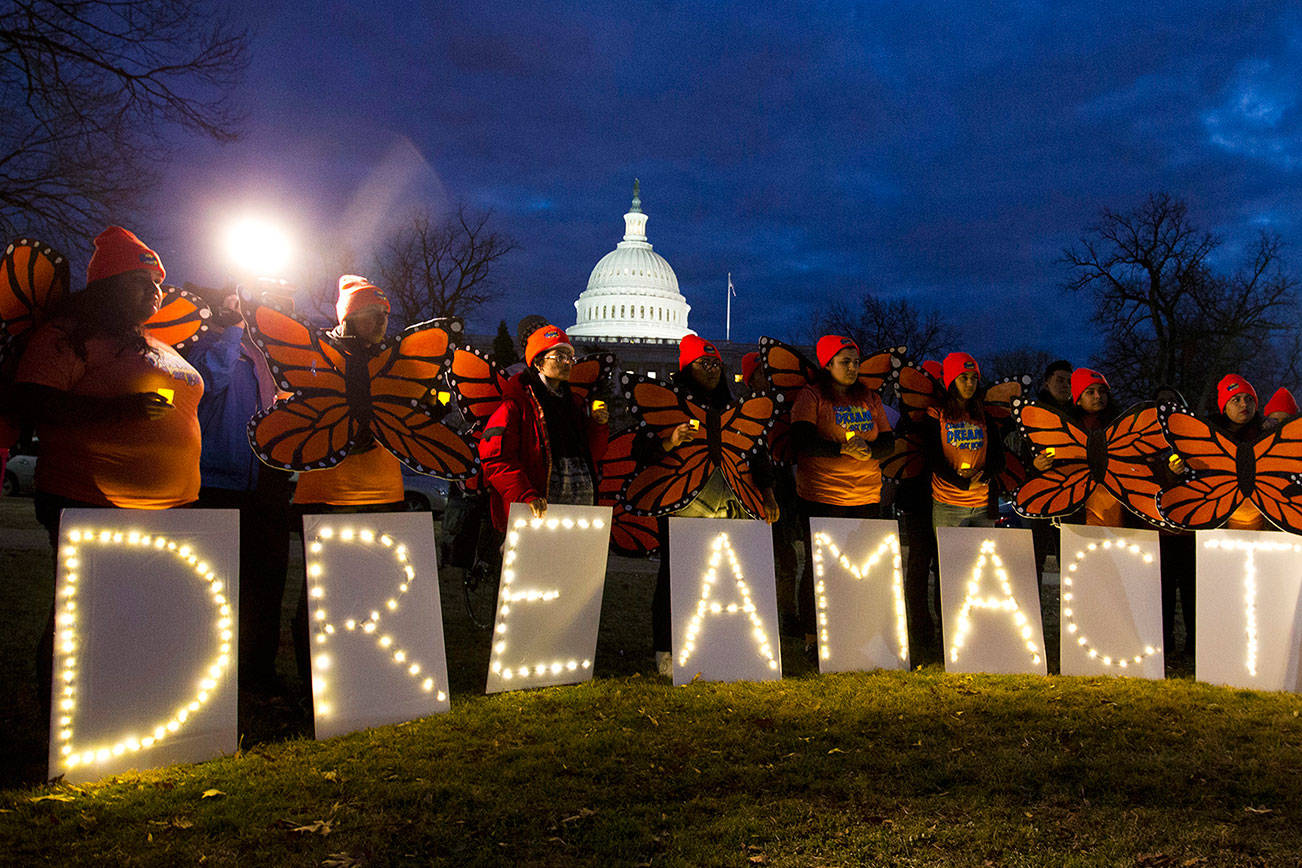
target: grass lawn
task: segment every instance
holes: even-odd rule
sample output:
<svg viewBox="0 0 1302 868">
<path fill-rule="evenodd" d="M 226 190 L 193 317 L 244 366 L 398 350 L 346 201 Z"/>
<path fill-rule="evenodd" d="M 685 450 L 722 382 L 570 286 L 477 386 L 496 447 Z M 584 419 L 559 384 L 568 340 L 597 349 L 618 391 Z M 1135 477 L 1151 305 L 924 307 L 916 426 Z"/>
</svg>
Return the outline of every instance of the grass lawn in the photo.
<svg viewBox="0 0 1302 868">
<path fill-rule="evenodd" d="M 465 865 L 510 863 L 556 865 L 1302 865 L 1302 697 L 1217 688 L 1179 677 L 1156 683 L 1126 679 L 947 675 L 934 665 L 912 673 L 812 674 L 793 643 L 782 646 L 786 679 L 765 684 L 695 684 L 675 689 L 653 674 L 647 618 L 652 577 L 645 564 L 621 563 L 609 576 L 594 680 L 590 685 L 482 696 L 489 637 L 468 623 L 453 575 L 442 586 L 453 708 L 448 714 L 315 743 L 301 708 L 241 703 L 242 752 L 199 765 L 122 776 L 89 786 L 46 785 L 0 791 L 0 862 L 11 864 Z M 11 700 L 0 716 L 11 755 L 10 782 L 31 780 L 35 759 L 12 760 L 37 744 L 29 659 L 49 602 L 48 555 L 36 550 L 3 552 L 1 598 L 13 626 L 0 637 L 0 687 Z M 5 503 L 0 523 L 22 519 Z M 281 673 L 294 671 L 286 647 Z"/>
</svg>

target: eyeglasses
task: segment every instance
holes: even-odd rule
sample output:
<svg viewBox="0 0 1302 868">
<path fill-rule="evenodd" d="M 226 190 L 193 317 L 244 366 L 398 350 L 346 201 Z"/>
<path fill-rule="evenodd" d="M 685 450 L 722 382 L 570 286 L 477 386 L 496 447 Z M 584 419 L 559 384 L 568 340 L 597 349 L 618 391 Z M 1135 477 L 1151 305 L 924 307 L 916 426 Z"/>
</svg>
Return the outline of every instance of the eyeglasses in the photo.
<svg viewBox="0 0 1302 868">
<path fill-rule="evenodd" d="M 704 369 L 719 369 L 723 366 L 720 361 L 712 357 L 707 356 L 703 356 L 695 360 L 691 363 Z"/>
<path fill-rule="evenodd" d="M 550 360 L 558 364 L 565 365 L 572 365 L 576 359 L 572 352 L 562 351 L 557 352 L 550 352 L 544 355 L 544 360 Z"/>
</svg>

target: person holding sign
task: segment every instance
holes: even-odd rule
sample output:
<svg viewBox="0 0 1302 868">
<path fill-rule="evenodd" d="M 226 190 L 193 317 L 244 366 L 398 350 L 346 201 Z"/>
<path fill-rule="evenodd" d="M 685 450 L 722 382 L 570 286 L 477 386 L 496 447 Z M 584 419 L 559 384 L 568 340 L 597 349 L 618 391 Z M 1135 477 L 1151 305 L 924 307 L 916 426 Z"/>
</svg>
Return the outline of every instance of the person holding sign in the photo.
<svg viewBox="0 0 1302 868">
<path fill-rule="evenodd" d="M 14 403 L 35 426 L 42 449 L 35 476 L 35 513 L 57 551 L 61 511 L 73 507 L 165 509 L 190 505 L 199 495 L 201 438 L 197 409 L 205 387 L 199 374 L 173 347 L 151 336 L 143 325 L 160 307 L 165 270 L 157 254 L 126 229 L 111 225 L 95 239 L 95 250 L 88 265 L 86 289 L 67 298 L 51 319 L 34 331 L 19 362 L 15 378 Z M 48 707 L 53 650 L 54 606 L 36 654 L 39 694 Z"/>
<path fill-rule="evenodd" d="M 796 398 L 791 413 L 791 438 L 796 460 L 796 492 L 802 515 L 802 536 L 806 551 L 811 551 L 809 517 L 879 518 L 882 482 L 881 460 L 893 453 L 895 441 L 880 395 L 859 379 L 860 351 L 853 339 L 838 335 L 823 335 L 815 346 L 819 368 L 815 382 L 803 388 Z M 800 582 L 800 618 L 805 637 L 805 653 L 816 652 L 816 617 L 812 558 L 806 558 Z"/>
<path fill-rule="evenodd" d="M 947 355 L 942 364 L 942 382 L 946 390 L 942 405 L 929 410 L 922 432 L 924 451 L 931 478 L 934 527 L 975 526 L 994 527 L 996 493 L 991 483 L 1003 466 L 1002 444 L 995 425 L 986 412 L 983 399 L 979 393 L 980 373 L 976 360 L 967 353 L 955 352 Z"/>
<path fill-rule="evenodd" d="M 576 505 L 594 505 L 598 479 L 597 462 L 604 456 L 608 441 L 609 412 L 604 403 L 595 400 L 590 408 L 578 394 L 571 392 L 569 383 L 575 360 L 574 348 L 564 330 L 549 323 L 533 331 L 526 342 L 525 356 L 526 368 L 510 379 L 504 388 L 502 402 L 487 421 L 478 449 L 484 476 L 490 488 L 492 521 L 497 531 L 504 534 L 510 503 L 527 503 L 535 516 L 543 517 L 549 502 Z"/>
</svg>

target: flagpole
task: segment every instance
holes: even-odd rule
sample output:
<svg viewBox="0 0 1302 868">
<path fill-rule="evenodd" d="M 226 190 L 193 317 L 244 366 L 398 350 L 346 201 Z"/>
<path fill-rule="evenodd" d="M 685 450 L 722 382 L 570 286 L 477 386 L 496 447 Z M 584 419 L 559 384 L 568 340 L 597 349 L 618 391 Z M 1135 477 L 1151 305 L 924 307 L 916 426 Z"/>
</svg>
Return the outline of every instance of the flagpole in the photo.
<svg viewBox="0 0 1302 868">
<path fill-rule="evenodd" d="M 726 294 L 727 299 L 726 329 L 725 340 L 730 343 L 730 325 L 731 303 L 731 299 L 733 292 L 733 288 L 730 271 L 728 277 Z"/>
</svg>

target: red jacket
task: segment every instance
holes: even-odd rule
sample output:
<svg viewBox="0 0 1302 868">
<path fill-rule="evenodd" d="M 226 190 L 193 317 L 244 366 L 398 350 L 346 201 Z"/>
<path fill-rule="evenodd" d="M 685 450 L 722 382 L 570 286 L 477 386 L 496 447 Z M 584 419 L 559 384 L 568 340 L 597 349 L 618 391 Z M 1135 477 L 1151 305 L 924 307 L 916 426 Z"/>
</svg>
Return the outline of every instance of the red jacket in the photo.
<svg viewBox="0 0 1302 868">
<path fill-rule="evenodd" d="M 525 379 L 536 375 L 527 369 L 509 380 L 503 391 L 503 401 L 488 420 L 478 447 L 484 477 L 490 487 L 492 520 L 498 531 L 505 531 L 509 504 L 547 497 L 552 462 L 547 430 L 540 403 Z M 592 422 L 583 401 L 578 395 L 570 395 L 571 401 L 586 424 L 588 459 L 593 476 L 594 492 L 598 483 L 597 462 L 604 456 L 608 441 L 608 426 Z"/>
</svg>

